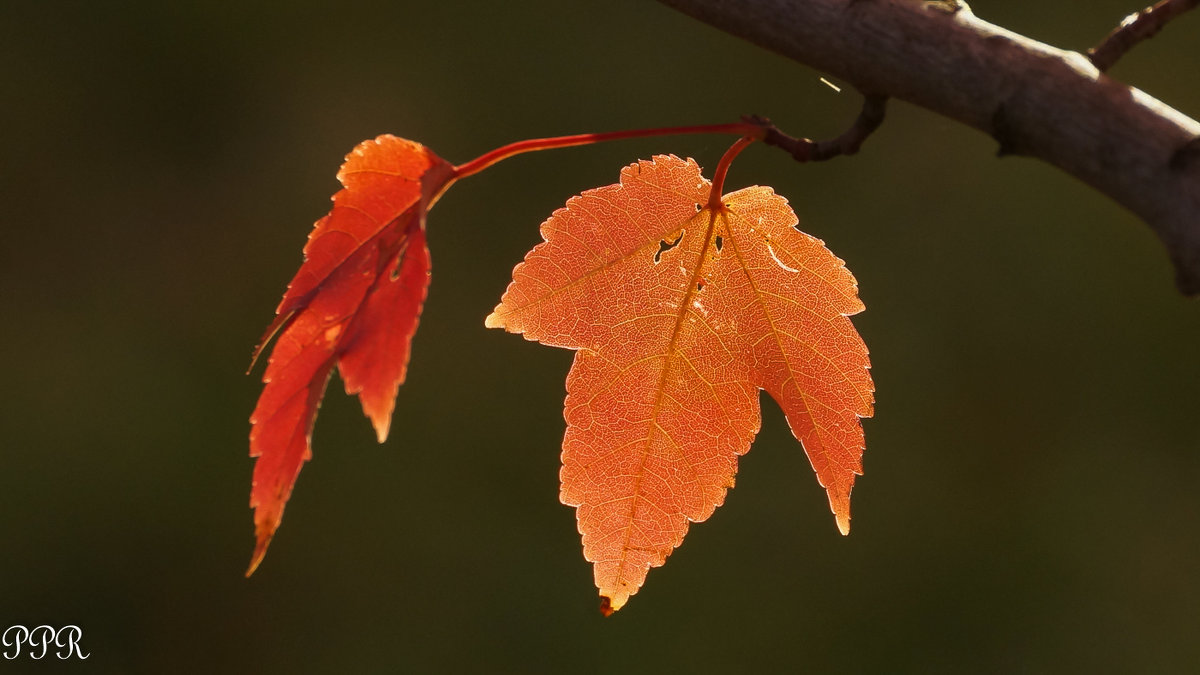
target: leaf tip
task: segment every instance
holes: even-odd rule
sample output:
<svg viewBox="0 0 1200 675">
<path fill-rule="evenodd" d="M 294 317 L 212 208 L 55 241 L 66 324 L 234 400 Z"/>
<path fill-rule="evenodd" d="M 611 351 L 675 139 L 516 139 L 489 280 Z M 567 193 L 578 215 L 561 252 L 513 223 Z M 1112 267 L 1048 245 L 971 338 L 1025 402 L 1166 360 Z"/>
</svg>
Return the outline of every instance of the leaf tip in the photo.
<svg viewBox="0 0 1200 675">
<path fill-rule="evenodd" d="M 619 604 L 614 605 L 612 599 L 607 596 L 602 595 L 599 608 L 600 613 L 605 617 L 609 617 L 618 610 L 623 605 Z"/>
<path fill-rule="evenodd" d="M 485 318 L 484 324 L 486 328 L 506 328 L 505 323 L 497 311 L 494 311 Z"/>
<path fill-rule="evenodd" d="M 272 537 L 272 534 L 260 535 L 257 542 L 250 562 L 245 574 L 245 578 L 250 578 L 257 569 L 263 560 Z"/>
<path fill-rule="evenodd" d="M 390 414 L 377 417 L 372 415 L 371 422 L 377 436 L 377 440 L 379 444 L 385 443 L 389 435 L 391 418 Z"/>
<path fill-rule="evenodd" d="M 250 363 L 245 374 L 249 375 L 253 370 L 260 357 L 267 346 L 272 342 L 275 337 L 287 327 L 296 316 L 296 311 L 293 309 L 283 313 L 279 313 L 268 327 L 260 340 L 253 350 Z"/>
<path fill-rule="evenodd" d="M 262 562 L 265 556 L 276 531 L 281 521 L 282 511 L 267 511 L 262 504 L 257 504 L 252 501 L 252 506 L 255 510 L 255 533 L 256 541 L 249 565 L 245 573 L 246 578 L 252 576 Z"/>
<path fill-rule="evenodd" d="M 850 529 L 850 518 L 849 514 L 845 512 L 841 512 L 836 514 L 837 527 L 843 536 L 848 536 Z"/>
</svg>

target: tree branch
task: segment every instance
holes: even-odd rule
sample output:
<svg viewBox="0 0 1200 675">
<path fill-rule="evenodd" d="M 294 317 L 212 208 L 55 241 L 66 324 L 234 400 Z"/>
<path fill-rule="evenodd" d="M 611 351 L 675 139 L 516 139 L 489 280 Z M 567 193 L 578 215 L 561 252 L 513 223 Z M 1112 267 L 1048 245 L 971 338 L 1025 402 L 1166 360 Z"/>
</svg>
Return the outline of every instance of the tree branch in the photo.
<svg viewBox="0 0 1200 675">
<path fill-rule="evenodd" d="M 906 0 L 660 0 L 666 4 L 725 31 L 850 82 L 861 91 L 903 99 L 990 134 L 999 142 L 1001 154 L 1038 157 L 1093 186 L 1145 220 L 1166 246 L 1175 265 L 1177 287 L 1187 295 L 1200 294 L 1200 123 L 1149 96 L 1103 74 L 1080 53 L 1056 49 L 976 18 L 962 2 Z"/>
<path fill-rule="evenodd" d="M 1158 3 L 1128 16 L 1096 47 L 1088 50 L 1087 56 L 1100 71 L 1107 71 L 1133 47 L 1139 43 L 1156 35 L 1168 22 L 1187 11 L 1200 5 L 1200 0 L 1162 0 Z"/>
</svg>

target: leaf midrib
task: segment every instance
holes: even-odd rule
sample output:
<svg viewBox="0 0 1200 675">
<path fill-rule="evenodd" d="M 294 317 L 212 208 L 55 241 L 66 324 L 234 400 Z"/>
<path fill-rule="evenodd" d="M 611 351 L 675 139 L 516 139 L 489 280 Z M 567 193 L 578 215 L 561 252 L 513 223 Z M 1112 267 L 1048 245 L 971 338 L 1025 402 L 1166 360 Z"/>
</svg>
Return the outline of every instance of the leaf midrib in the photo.
<svg viewBox="0 0 1200 675">
<path fill-rule="evenodd" d="M 675 362 L 676 349 L 691 303 L 697 292 L 697 284 L 702 275 L 709 248 L 713 245 L 715 229 L 719 210 L 705 209 L 709 214 L 709 221 L 694 269 L 677 312 L 673 329 L 664 354 L 664 365 L 655 392 L 655 399 L 650 416 L 651 424 L 640 455 L 633 488 L 629 515 L 617 570 L 616 583 L 620 585 L 624 577 L 624 572 L 639 500 L 641 487 L 645 474 L 645 466 L 656 429 L 662 429 L 658 423 L 658 416 L 665 394 L 665 384 Z"/>
</svg>

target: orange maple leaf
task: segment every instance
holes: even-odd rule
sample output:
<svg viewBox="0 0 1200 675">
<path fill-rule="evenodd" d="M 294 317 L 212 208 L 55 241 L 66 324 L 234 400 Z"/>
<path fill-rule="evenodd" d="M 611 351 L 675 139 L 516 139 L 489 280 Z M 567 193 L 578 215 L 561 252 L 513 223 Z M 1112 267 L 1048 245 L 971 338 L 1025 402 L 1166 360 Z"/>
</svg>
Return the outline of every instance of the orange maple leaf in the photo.
<svg viewBox="0 0 1200 675">
<path fill-rule="evenodd" d="M 513 271 L 513 281 L 486 323 L 548 345 L 578 350 L 567 380 L 560 498 L 575 507 L 586 559 L 592 561 L 605 615 L 619 609 L 641 587 L 650 566 L 659 566 L 682 541 L 689 524 L 709 518 L 733 483 L 738 455 L 745 454 L 760 426 L 758 391 L 764 388 L 779 403 L 826 491 L 841 533 L 849 533 L 849 493 L 860 470 L 864 440 L 860 419 L 873 413 L 873 391 L 867 349 L 847 317 L 862 310 L 854 277 L 821 241 L 795 229 L 797 218 L 785 200 L 766 187 L 750 187 L 720 197 L 721 167 L 715 189 L 692 160 L 660 155 L 622 169 L 620 183 L 587 191 L 554 213 L 541 227 L 543 239 Z"/>
<path fill-rule="evenodd" d="M 251 574 L 261 561 L 280 520 L 303 462 L 311 458 L 311 435 L 316 413 L 333 367 L 336 363 L 348 394 L 357 394 L 382 443 L 386 439 L 398 387 L 404 380 L 413 336 L 428 287 L 430 262 L 425 237 L 425 214 L 455 177 L 453 167 L 418 143 L 386 135 L 359 144 L 347 157 L 337 176 L 345 188 L 334 195 L 331 213 L 317 221 L 304 250 L 305 261 L 290 283 L 255 357 L 273 336 L 278 335 L 263 378 L 265 385 L 251 418 L 250 455 L 256 457 L 250 503 L 255 510 L 256 545 L 247 575 Z"/>
</svg>

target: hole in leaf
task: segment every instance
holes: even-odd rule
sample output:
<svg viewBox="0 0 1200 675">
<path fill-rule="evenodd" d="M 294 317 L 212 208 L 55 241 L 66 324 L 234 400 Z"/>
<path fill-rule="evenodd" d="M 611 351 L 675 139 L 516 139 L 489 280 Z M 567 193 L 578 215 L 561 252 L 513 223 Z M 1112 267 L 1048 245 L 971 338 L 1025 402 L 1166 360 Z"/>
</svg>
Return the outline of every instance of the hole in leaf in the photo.
<svg viewBox="0 0 1200 675">
<path fill-rule="evenodd" d="M 701 281 L 697 283 L 697 292 L 702 291 L 705 285 L 706 284 L 702 281 Z"/>
<path fill-rule="evenodd" d="M 698 213 L 702 210 L 702 206 L 699 202 L 695 202 L 695 209 Z"/>
<path fill-rule="evenodd" d="M 396 265 L 392 269 L 389 275 L 389 280 L 393 282 L 399 280 L 400 276 L 400 265 L 399 260 Z"/>
<path fill-rule="evenodd" d="M 660 246 L 654 257 L 654 263 L 657 264 L 661 262 L 661 258 L 663 253 L 670 250 L 679 244 L 683 236 L 683 232 L 680 232 L 679 236 L 673 241 L 669 241 L 665 239 L 660 241 Z"/>
<path fill-rule="evenodd" d="M 715 238 L 715 247 L 718 252 L 722 251 L 723 244 L 723 240 L 722 236 L 718 235 Z"/>
</svg>

